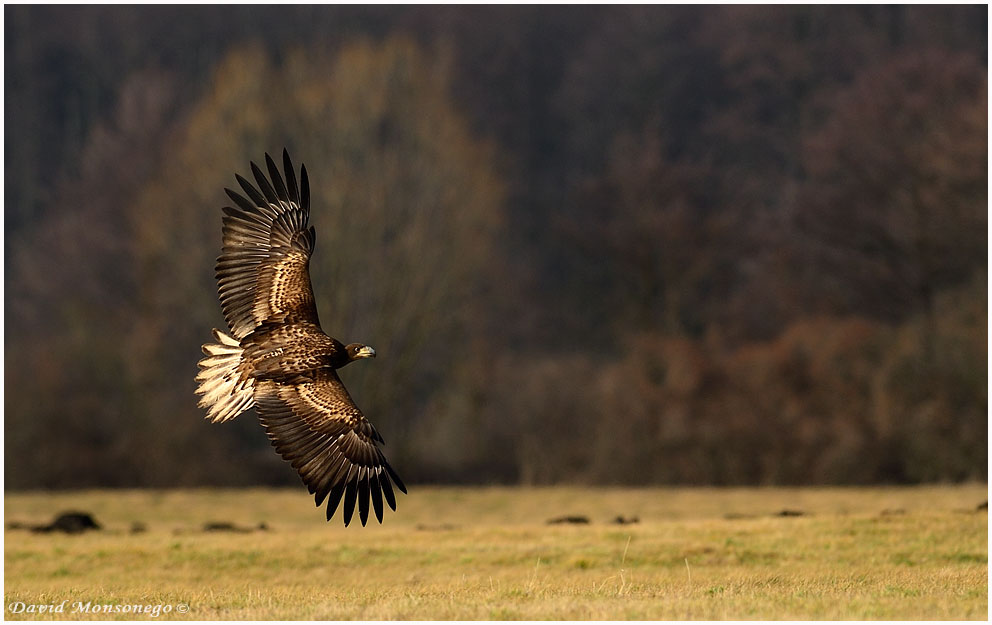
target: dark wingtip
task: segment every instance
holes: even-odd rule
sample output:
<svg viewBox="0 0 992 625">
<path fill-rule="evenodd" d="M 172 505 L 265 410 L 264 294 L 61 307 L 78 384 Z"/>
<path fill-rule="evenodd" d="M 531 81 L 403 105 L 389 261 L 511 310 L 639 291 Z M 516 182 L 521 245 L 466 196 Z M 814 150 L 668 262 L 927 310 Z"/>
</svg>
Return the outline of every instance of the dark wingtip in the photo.
<svg viewBox="0 0 992 625">
<path fill-rule="evenodd" d="M 329 521 L 339 505 L 344 491 L 344 487 L 341 483 L 333 487 L 329 495 L 326 511 L 326 520 Z"/>
<path fill-rule="evenodd" d="M 385 444 L 385 442 L 382 436 L 374 426 L 371 426 L 371 437 L 376 441 L 380 443 Z"/>
<path fill-rule="evenodd" d="M 368 520 L 369 514 L 370 484 L 368 477 L 364 477 L 358 484 L 358 500 L 359 514 L 362 526 L 366 526 Z"/>
<path fill-rule="evenodd" d="M 380 473 L 379 479 L 383 495 L 388 506 L 394 511 L 396 511 L 396 503 L 395 498 L 388 475 L 385 473 Z"/>
<path fill-rule="evenodd" d="M 236 180 L 251 200 L 255 202 L 255 206 L 265 206 L 265 199 L 261 193 L 246 179 L 239 174 L 235 173 Z"/>
<path fill-rule="evenodd" d="M 370 488 L 372 503 L 376 518 L 380 524 L 382 523 L 383 515 L 382 488 L 377 473 L 372 473 L 370 476 Z"/>
<path fill-rule="evenodd" d="M 228 196 L 238 207 L 244 211 L 257 214 L 255 205 L 251 205 L 251 201 L 234 191 L 228 188 L 224 188 L 225 192 Z M 224 209 L 227 214 L 232 214 L 227 212 L 227 208 Z"/>
<path fill-rule="evenodd" d="M 310 205 L 310 189 L 307 171 L 305 165 L 301 165 L 301 208 L 306 211 L 309 211 Z"/>
<path fill-rule="evenodd" d="M 273 160 L 268 152 L 264 153 L 264 158 L 267 170 L 268 170 L 271 178 L 274 169 L 278 174 L 278 170 Z M 274 183 L 277 181 L 273 180 L 271 181 Z"/>
<path fill-rule="evenodd" d="M 267 152 L 265 156 L 266 165 L 277 196 L 279 200 L 287 203 L 291 201 L 290 195 L 285 183 L 283 177 L 275 163 Z"/>
<path fill-rule="evenodd" d="M 267 202 L 273 204 L 278 204 L 279 199 L 272 185 L 267 179 L 259 167 L 252 161 L 250 164 L 251 169 L 260 190 Z"/>
<path fill-rule="evenodd" d="M 386 464 L 383 466 L 385 466 L 390 476 L 395 483 L 398 489 L 405 494 L 407 494 L 407 490 L 404 484 L 397 474 L 390 465 Z"/>
<path fill-rule="evenodd" d="M 353 518 L 357 496 L 357 480 L 351 480 L 348 484 L 345 490 L 343 516 L 344 514 L 344 524 L 347 528 Z"/>
<path fill-rule="evenodd" d="M 283 149 L 283 165 L 287 186 L 291 201 L 295 203 L 302 208 L 299 189 L 292 163 L 286 148 Z"/>
</svg>

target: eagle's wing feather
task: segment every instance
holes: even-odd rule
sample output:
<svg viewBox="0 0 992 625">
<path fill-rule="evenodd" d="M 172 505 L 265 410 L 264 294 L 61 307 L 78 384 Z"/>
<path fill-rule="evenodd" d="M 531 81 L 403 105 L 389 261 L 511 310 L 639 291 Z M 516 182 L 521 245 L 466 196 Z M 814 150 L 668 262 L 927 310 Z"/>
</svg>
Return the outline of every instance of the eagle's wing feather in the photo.
<svg viewBox="0 0 992 625">
<path fill-rule="evenodd" d="M 309 273 L 309 260 L 314 249 L 315 235 L 312 227 L 308 227 L 309 213 L 309 188 L 304 169 L 302 173 L 303 188 L 301 196 L 288 154 L 284 151 L 283 157 L 286 176 L 285 182 L 272 159 L 266 154 L 266 165 L 272 180 L 271 184 L 255 163 L 250 164 L 259 188 L 240 176 L 235 176 L 247 197 L 226 188 L 227 193 L 236 206 L 224 208 L 223 229 L 223 248 L 216 267 L 221 307 L 234 337 L 240 340 L 266 321 L 306 321 L 319 325 Z"/>
<path fill-rule="evenodd" d="M 331 517 L 344 497 L 343 517 L 346 526 L 350 523 L 357 503 L 360 520 L 364 526 L 368 519 L 370 498 L 376 518 L 382 522 L 383 500 L 395 511 L 395 500 L 390 481 L 405 493 L 405 486 L 388 463 L 376 443 L 383 439 L 354 403 L 334 370 L 324 369 L 318 371 L 313 379 L 302 379 L 289 383 L 270 380 L 259 381 L 255 391 L 255 402 L 260 420 L 277 452 L 296 469 L 319 505 L 327 498 L 327 519 Z"/>
</svg>

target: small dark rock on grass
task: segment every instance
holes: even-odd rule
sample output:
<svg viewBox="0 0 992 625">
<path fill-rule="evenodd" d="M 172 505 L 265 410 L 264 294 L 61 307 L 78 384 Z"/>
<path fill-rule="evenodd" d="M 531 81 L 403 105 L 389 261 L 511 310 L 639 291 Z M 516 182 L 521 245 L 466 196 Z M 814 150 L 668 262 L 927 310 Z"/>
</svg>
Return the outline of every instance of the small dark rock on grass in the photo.
<svg viewBox="0 0 992 625">
<path fill-rule="evenodd" d="M 266 523 L 261 523 L 254 528 L 250 527 L 242 527 L 230 522 L 206 522 L 203 527 L 203 532 L 223 532 L 246 533 L 257 531 L 268 531 L 268 527 Z"/>
<path fill-rule="evenodd" d="M 22 529 L 29 530 L 35 533 L 42 533 L 61 532 L 69 534 L 78 534 L 90 530 L 102 530 L 101 526 L 96 522 L 90 513 L 76 511 L 68 511 L 59 513 L 49 525 L 33 525 L 16 522 L 7 524 L 8 529 Z"/>
<path fill-rule="evenodd" d="M 590 524 L 588 517 L 575 515 L 570 515 L 568 516 L 562 516 L 547 520 L 547 524 Z"/>
<path fill-rule="evenodd" d="M 442 524 L 433 525 L 427 524 L 419 524 L 416 526 L 416 530 L 421 531 L 451 531 L 459 528 L 458 526 L 450 524 L 444 523 Z"/>
</svg>

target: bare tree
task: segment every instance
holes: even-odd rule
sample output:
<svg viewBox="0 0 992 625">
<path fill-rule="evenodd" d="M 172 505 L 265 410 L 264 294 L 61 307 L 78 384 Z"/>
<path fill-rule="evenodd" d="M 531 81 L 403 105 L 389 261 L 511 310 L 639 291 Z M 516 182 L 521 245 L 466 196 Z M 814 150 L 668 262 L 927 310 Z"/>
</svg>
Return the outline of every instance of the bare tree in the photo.
<svg viewBox="0 0 992 625">
<path fill-rule="evenodd" d="M 834 310 L 863 312 L 880 311 L 888 319 L 898 319 L 915 310 L 922 310 L 928 320 L 925 341 L 928 345 L 933 335 L 934 300 L 937 290 L 965 281 L 985 262 L 987 201 L 986 186 L 986 82 L 983 71 L 971 57 L 934 50 L 900 55 L 864 72 L 850 87 L 832 98 L 822 126 L 807 137 L 804 156 L 808 175 L 798 222 L 821 269 L 815 275 L 816 288 Z"/>
</svg>

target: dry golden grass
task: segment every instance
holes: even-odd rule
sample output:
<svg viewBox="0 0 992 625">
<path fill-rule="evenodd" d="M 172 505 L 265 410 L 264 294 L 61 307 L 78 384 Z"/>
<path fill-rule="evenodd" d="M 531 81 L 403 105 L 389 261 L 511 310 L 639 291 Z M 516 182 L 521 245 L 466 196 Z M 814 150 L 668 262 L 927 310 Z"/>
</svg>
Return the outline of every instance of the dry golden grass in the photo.
<svg viewBox="0 0 992 625">
<path fill-rule="evenodd" d="M 165 604 L 174 608 L 159 619 L 983 619 L 987 617 L 987 514 L 975 509 L 988 496 L 985 484 L 923 488 L 769 489 L 413 488 L 382 526 L 343 528 L 337 518 L 327 525 L 302 490 L 99 491 L 49 494 L 8 494 L 5 498 L 5 521 L 48 522 L 58 510 L 79 509 L 91 512 L 106 530 L 77 536 L 5 531 L 5 616 L 9 619 L 39 617 L 10 612 L 11 603 L 67 605 L 61 618 L 131 618 L 135 614 L 71 614 L 74 601 L 123 606 Z M 206 534 L 201 528 L 207 521 L 228 521 L 245 527 L 265 522 L 269 531 Z M 588 516 L 590 525 L 545 525 L 546 519 L 568 514 Z M 609 522 L 618 515 L 640 517 L 640 524 L 618 526 Z M 799 517 L 775 516 L 784 509 L 804 511 Z M 130 533 L 134 522 L 146 524 L 147 532 Z M 186 615 L 175 611 L 179 603 L 190 606 Z"/>
</svg>

